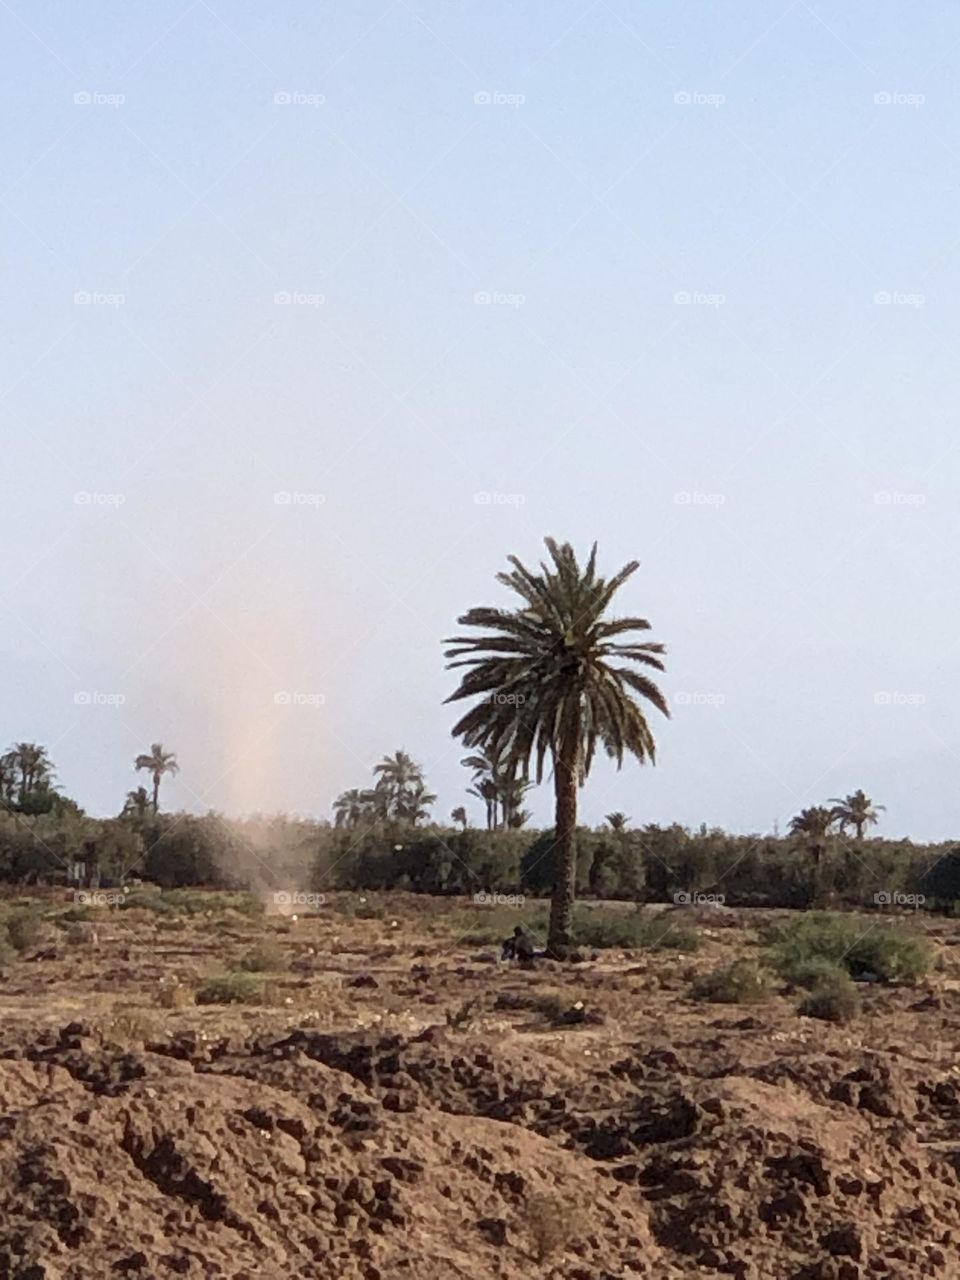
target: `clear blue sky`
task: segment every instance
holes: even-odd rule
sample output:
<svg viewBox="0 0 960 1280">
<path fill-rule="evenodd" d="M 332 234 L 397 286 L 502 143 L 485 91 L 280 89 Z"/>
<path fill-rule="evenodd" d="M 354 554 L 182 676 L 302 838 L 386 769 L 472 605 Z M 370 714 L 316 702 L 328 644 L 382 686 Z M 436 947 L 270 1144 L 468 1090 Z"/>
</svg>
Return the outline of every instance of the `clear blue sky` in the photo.
<svg viewBox="0 0 960 1280">
<path fill-rule="evenodd" d="M 536 559 L 544 533 L 599 547 L 606 568 L 641 559 L 621 607 L 648 616 L 670 652 L 664 687 L 675 706 L 655 769 L 597 770 L 582 799 L 586 821 L 619 807 L 634 819 L 766 830 L 806 805 L 860 786 L 889 807 L 882 830 L 938 838 L 960 833 L 960 657 L 957 355 L 960 245 L 959 9 L 940 2 L 535 2 L 156 0 L 4 0 L 2 231 L 0 725 L 4 738 L 45 742 L 65 788 L 93 813 L 116 813 L 134 779 L 131 758 L 159 738 L 182 764 L 167 801 L 194 809 L 328 811 L 339 790 L 364 784 L 376 758 L 401 746 L 425 763 L 443 815 L 464 796 L 439 642 L 465 607 L 503 598 L 493 579 L 509 552 Z M 550 815 L 549 786 L 534 801 L 538 820 Z"/>
</svg>

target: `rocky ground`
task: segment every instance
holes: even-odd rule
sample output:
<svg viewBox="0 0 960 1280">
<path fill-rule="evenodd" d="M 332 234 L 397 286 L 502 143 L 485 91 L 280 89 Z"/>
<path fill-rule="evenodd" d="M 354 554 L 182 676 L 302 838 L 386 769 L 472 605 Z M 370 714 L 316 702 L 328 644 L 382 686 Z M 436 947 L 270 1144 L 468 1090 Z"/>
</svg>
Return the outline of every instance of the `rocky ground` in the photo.
<svg viewBox="0 0 960 1280">
<path fill-rule="evenodd" d="M 917 987 L 871 986 L 861 1015 L 843 1027 L 798 1016 L 796 996 L 782 990 L 761 1004 L 720 1007 L 693 999 L 692 979 L 738 956 L 758 954 L 757 912 L 719 913 L 694 920 L 703 944 L 697 953 L 605 951 L 577 965 L 542 963 L 531 973 L 498 964 L 482 909 L 397 895 L 374 902 L 335 898 L 307 919 L 249 917 L 216 903 L 194 914 L 107 909 L 90 912 L 91 924 L 55 924 L 3 968 L 0 994 L 0 1275 L 23 1280 L 90 1280 L 94 1277 L 365 1280 L 477 1280 L 738 1277 L 742 1280 L 854 1280 L 960 1275 L 960 951 L 960 926 L 930 922 L 938 969 Z M 194 1004 L 206 978 L 231 969 L 265 940 L 278 956 L 255 1004 Z"/>
</svg>

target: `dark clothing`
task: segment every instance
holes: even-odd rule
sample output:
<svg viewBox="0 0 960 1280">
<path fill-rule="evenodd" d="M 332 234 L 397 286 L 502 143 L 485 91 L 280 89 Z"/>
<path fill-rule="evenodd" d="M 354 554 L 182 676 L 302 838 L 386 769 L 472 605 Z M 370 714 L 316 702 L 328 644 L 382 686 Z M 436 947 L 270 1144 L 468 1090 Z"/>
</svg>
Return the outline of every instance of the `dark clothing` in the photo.
<svg viewBox="0 0 960 1280">
<path fill-rule="evenodd" d="M 505 940 L 502 946 L 501 960 L 515 960 L 524 968 L 531 968 L 534 962 L 535 952 L 533 942 L 527 934 L 522 932 L 515 932 L 513 936 Z"/>
</svg>

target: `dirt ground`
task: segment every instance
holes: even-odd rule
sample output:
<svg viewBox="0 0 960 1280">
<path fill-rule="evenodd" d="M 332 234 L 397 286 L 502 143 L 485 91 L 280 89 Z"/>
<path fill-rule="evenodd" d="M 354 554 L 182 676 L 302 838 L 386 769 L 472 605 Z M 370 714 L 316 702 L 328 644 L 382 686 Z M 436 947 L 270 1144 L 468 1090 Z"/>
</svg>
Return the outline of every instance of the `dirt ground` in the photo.
<svg viewBox="0 0 960 1280">
<path fill-rule="evenodd" d="M 737 1277 L 741 1280 L 858 1280 L 960 1275 L 960 924 L 926 921 L 939 957 L 935 973 L 916 987 L 870 986 L 861 1016 L 843 1027 L 798 1016 L 796 996 L 781 990 L 764 1004 L 706 1005 L 691 996 L 693 978 L 758 949 L 759 911 L 697 915 L 700 951 L 604 951 L 578 964 L 539 963 L 530 973 L 499 962 L 492 938 L 503 918 L 471 905 L 399 895 L 337 898 L 303 918 L 244 915 L 211 897 L 210 907 L 193 913 L 107 908 L 81 912 L 90 922 L 47 921 L 44 935 L 2 968 L 0 999 L 0 1276 L 22 1280 L 89 1280 L 93 1277 L 366 1280 L 619 1280 L 625 1278 Z M 207 978 L 229 971 L 266 942 L 270 967 L 254 977 L 258 1004 L 193 1003 Z M 43 903 L 49 917 L 63 908 L 55 894 Z"/>
</svg>

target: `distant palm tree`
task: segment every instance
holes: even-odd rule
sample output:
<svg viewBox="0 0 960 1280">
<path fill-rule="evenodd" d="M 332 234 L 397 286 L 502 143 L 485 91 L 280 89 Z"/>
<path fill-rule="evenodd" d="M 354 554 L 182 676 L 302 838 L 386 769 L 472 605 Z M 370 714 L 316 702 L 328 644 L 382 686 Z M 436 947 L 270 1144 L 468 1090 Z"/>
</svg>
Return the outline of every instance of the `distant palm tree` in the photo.
<svg viewBox="0 0 960 1280">
<path fill-rule="evenodd" d="M 842 834 L 849 825 L 855 829 L 857 842 L 862 841 L 865 828 L 878 822 L 880 812 L 884 811 L 884 805 L 875 805 L 866 795 L 861 788 L 841 799 L 836 798 L 829 801 L 833 807 L 833 815 L 838 822 Z"/>
<path fill-rule="evenodd" d="M 0 801 L 9 804 L 14 802 L 16 795 L 18 772 L 13 750 L 0 756 Z"/>
<path fill-rule="evenodd" d="M 497 785 L 492 778 L 481 778 L 475 781 L 475 785 L 467 789 L 467 793 L 483 800 L 486 807 L 486 826 L 488 831 L 495 831 L 498 826 L 498 814 L 499 792 Z"/>
<path fill-rule="evenodd" d="M 453 823 L 458 824 L 465 830 L 468 824 L 468 818 L 466 810 L 464 806 L 459 806 L 452 809 L 450 816 Z"/>
<path fill-rule="evenodd" d="M 145 787 L 141 786 L 128 792 L 122 812 L 122 816 L 135 818 L 139 822 L 144 822 L 151 807 L 151 797 Z"/>
<path fill-rule="evenodd" d="M 19 803 L 23 803 L 33 794 L 48 787 L 54 773 L 53 767 L 45 748 L 34 743 L 20 742 L 15 744 L 6 757 L 10 766 L 19 776 Z"/>
<path fill-rule="evenodd" d="M 340 794 L 334 802 L 335 822 L 336 827 L 356 828 L 363 821 L 373 816 L 372 792 L 355 789 L 351 789 Z"/>
<path fill-rule="evenodd" d="M 420 822 L 429 819 L 429 807 L 436 802 L 436 795 L 428 791 L 422 780 L 407 789 L 402 798 L 397 814 L 401 821 L 407 822 L 414 826 Z"/>
<path fill-rule="evenodd" d="M 487 830 L 498 830 L 501 820 L 507 827 L 519 825 L 514 819 L 522 804 L 523 797 L 532 784 L 514 776 L 514 766 L 497 755 L 484 750 L 477 754 L 464 758 L 460 763 L 474 771 L 474 786 L 468 789 L 468 793 L 483 799 L 487 807 Z"/>
<path fill-rule="evenodd" d="M 627 825 L 630 820 L 625 814 L 620 811 L 615 811 L 605 815 L 605 820 L 609 825 L 613 831 L 620 832 L 626 830 Z"/>
<path fill-rule="evenodd" d="M 529 570 L 511 555 L 512 570 L 497 577 L 523 601 L 516 608 L 474 607 L 458 619 L 460 625 L 481 630 L 482 634 L 447 639 L 449 667 L 469 667 L 449 701 L 475 697 L 479 699 L 452 729 L 468 747 L 480 747 L 507 762 L 526 779 L 533 761 L 537 782 L 542 780 L 545 757 L 552 759 L 555 791 L 557 863 L 547 945 L 555 953 L 569 946 L 576 879 L 577 789 L 589 774 L 598 741 L 620 767 L 626 753 L 642 762 L 655 759 L 655 742 L 640 699 L 670 715 L 664 695 L 647 676 L 626 663 L 663 670 L 664 645 L 621 636 L 651 628 L 644 618 L 609 619 L 606 615 L 614 595 L 639 566 L 631 561 L 609 580 L 596 575 L 596 543 L 584 569 L 579 566 L 572 546 L 545 539 L 551 564 L 542 563 L 539 572 Z"/>
<path fill-rule="evenodd" d="M 427 816 L 425 809 L 437 799 L 426 790 L 422 768 L 404 750 L 399 750 L 392 756 L 387 756 L 373 768 L 378 778 L 375 789 L 378 804 L 384 817 L 414 823 Z"/>
<path fill-rule="evenodd" d="M 819 867 L 831 828 L 835 820 L 833 811 L 823 806 L 815 806 L 804 809 L 790 821 L 790 833 L 807 836 L 807 846 L 816 867 Z"/>
<path fill-rule="evenodd" d="M 152 802 L 154 813 L 158 813 L 158 803 L 160 782 L 167 773 L 173 775 L 180 772 L 175 753 L 165 752 L 161 743 L 153 743 L 149 753 L 138 755 L 135 760 L 135 771 L 146 770 L 152 775 L 153 791 Z"/>
</svg>

